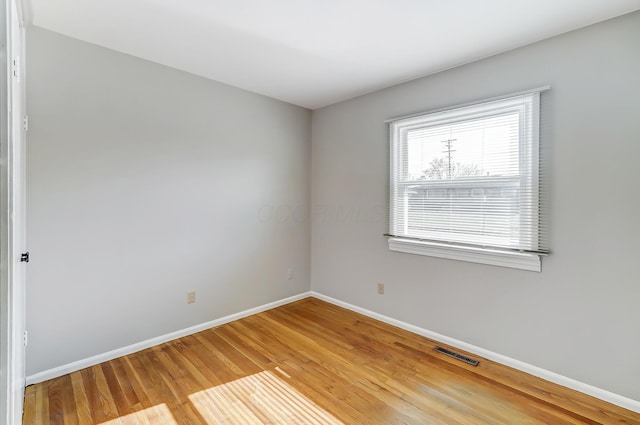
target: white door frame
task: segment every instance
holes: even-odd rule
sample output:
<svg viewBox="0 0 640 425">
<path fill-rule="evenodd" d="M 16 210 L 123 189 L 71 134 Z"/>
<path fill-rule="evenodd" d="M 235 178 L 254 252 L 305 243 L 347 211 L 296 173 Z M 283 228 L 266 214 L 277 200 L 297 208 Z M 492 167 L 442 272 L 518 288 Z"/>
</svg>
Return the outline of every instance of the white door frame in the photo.
<svg viewBox="0 0 640 425">
<path fill-rule="evenodd" d="M 25 327 L 25 300 L 24 263 L 20 263 L 20 256 L 24 247 L 24 199 L 23 195 L 24 175 L 24 136 L 22 123 L 24 112 L 23 33 L 19 0 L 0 0 L 0 27 L 3 31 L 0 35 L 0 424 L 19 425 L 22 421 L 25 379 L 25 345 L 23 339 Z"/>
</svg>

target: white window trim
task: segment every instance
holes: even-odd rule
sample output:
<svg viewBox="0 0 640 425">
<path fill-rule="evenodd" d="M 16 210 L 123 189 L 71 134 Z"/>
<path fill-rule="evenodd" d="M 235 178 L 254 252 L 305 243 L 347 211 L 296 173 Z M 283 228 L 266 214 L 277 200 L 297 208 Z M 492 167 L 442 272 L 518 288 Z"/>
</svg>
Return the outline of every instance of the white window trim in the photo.
<svg viewBox="0 0 640 425">
<path fill-rule="evenodd" d="M 455 260 L 539 272 L 541 271 L 541 254 L 476 247 L 455 244 L 451 244 L 392 236 L 388 240 L 388 246 L 390 251 L 429 256 L 439 258 Z M 422 115 L 484 103 L 516 96 L 542 92 L 548 90 L 550 86 L 536 88 L 507 95 L 433 111 L 410 115 L 387 120 L 387 124 L 400 120 L 417 117 Z M 533 144 L 532 155 L 538 155 L 538 140 L 539 136 L 537 123 L 539 119 L 538 110 L 533 117 L 536 123 L 533 128 Z M 534 162 L 535 169 L 531 171 L 531 177 L 537 181 L 538 175 L 537 162 Z M 391 204 L 397 201 L 393 195 L 394 184 L 392 180 L 391 189 Z M 392 162 L 391 167 L 392 179 L 397 165 Z M 391 208 L 392 221 L 395 208 Z M 535 107 L 539 108 L 537 98 Z M 392 149 L 398 149 L 398 146 L 392 146 Z"/>
<path fill-rule="evenodd" d="M 495 250 L 495 249 L 464 246 L 460 245 L 452 245 L 441 243 L 424 241 L 395 237 L 388 238 L 388 246 L 390 251 L 400 252 L 468 262 L 498 266 L 518 269 L 539 272 L 541 271 L 541 264 L 540 255 L 531 253 L 527 253 Z"/>
</svg>

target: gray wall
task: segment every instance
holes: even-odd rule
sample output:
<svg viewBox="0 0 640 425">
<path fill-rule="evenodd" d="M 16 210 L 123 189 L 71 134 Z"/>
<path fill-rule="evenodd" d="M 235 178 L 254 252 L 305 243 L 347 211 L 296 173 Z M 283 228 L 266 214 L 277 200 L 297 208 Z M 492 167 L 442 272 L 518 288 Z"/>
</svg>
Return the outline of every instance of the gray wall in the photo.
<svg viewBox="0 0 640 425">
<path fill-rule="evenodd" d="M 309 205 L 310 111 L 33 27 L 27 32 L 27 101 L 30 124 L 28 139 L 28 240 L 32 258 L 28 271 L 27 326 L 30 334 L 27 357 L 28 375 L 309 290 L 310 228 L 305 219 L 286 219 L 287 207 L 304 209 Z M 197 303 L 186 305 L 186 293 L 197 290 Z M 280 216 L 271 215 L 270 206 L 282 206 Z M 287 269 L 293 267 L 295 278 L 287 280 Z"/>
<path fill-rule="evenodd" d="M 345 301 L 626 396 L 640 401 L 640 266 L 638 245 L 640 230 L 640 13 L 635 13 L 490 58 L 314 111 L 312 129 L 312 289 Z M 544 259 L 542 273 L 536 273 L 387 251 L 385 233 L 387 229 L 384 211 L 387 201 L 388 139 L 384 119 L 485 98 L 549 84 L 553 89 L 543 95 L 543 147 L 549 187 L 552 256 Z M 385 282 L 386 295 L 376 294 L 376 282 Z"/>
</svg>

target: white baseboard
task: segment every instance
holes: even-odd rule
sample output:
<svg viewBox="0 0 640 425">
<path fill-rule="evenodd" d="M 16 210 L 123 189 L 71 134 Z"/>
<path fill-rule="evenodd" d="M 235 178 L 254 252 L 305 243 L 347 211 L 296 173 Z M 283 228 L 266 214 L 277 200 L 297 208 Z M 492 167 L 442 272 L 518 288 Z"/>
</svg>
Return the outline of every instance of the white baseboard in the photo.
<svg viewBox="0 0 640 425">
<path fill-rule="evenodd" d="M 554 383 L 594 397 L 635 412 L 640 413 L 640 402 L 585 383 L 573 379 L 527 363 L 490 351 L 419 327 L 357 306 L 322 294 L 311 290 L 311 296 L 389 324 L 428 338 L 477 355 L 496 362 L 541 378 Z"/>
<path fill-rule="evenodd" d="M 29 385 L 41 382 L 61 376 L 89 367 L 152 347 L 167 342 L 249 316 L 299 300 L 311 296 L 311 292 L 305 292 L 296 295 L 233 314 L 217 319 L 150 339 L 124 347 L 76 361 L 31 375 L 26 378 L 26 384 Z"/>
</svg>

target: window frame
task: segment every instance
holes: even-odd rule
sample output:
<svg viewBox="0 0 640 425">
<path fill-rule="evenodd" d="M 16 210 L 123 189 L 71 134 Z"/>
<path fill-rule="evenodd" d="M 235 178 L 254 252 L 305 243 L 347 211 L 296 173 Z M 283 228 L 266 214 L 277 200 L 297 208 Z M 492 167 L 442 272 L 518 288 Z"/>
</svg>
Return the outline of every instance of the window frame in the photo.
<svg viewBox="0 0 640 425">
<path fill-rule="evenodd" d="M 390 149 L 389 226 L 390 230 L 388 244 L 389 250 L 394 251 L 534 271 L 541 271 L 541 255 L 545 254 L 538 251 L 538 245 L 540 216 L 538 212 L 539 194 L 539 147 L 540 93 L 550 87 L 526 91 L 443 109 L 388 120 Z M 519 115 L 519 180 L 523 182 L 532 190 L 531 197 L 519 196 L 520 208 L 525 208 L 532 220 L 529 226 L 523 227 L 521 222 L 519 228 L 519 240 L 529 239 L 533 242 L 526 250 L 470 244 L 434 239 L 425 239 L 408 235 L 409 232 L 398 232 L 394 224 L 407 226 L 407 214 L 399 218 L 398 202 L 408 202 L 408 198 L 400 199 L 399 188 L 403 185 L 412 185 L 454 187 L 459 184 L 456 180 L 444 182 L 400 180 L 401 172 L 406 172 L 407 166 L 399 163 L 401 158 L 408 160 L 408 132 L 412 129 L 435 126 L 503 115 L 515 112 Z M 472 185 L 474 180 L 469 178 L 465 185 Z M 524 95 L 528 99 L 523 102 Z M 482 184 L 478 178 L 478 185 Z"/>
</svg>

